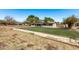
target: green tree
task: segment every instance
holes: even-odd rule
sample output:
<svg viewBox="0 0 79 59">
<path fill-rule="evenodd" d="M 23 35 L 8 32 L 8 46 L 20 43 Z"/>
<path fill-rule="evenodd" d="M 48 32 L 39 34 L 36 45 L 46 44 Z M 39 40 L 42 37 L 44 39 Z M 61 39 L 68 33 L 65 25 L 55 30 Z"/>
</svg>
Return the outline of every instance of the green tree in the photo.
<svg viewBox="0 0 79 59">
<path fill-rule="evenodd" d="M 73 15 L 69 17 L 68 17 L 65 19 L 64 19 L 63 23 L 68 25 L 68 28 L 72 28 L 73 24 L 79 19 Z"/>
<path fill-rule="evenodd" d="M 54 19 L 53 19 L 49 17 L 46 17 L 45 16 L 44 21 L 47 25 L 49 22 L 54 22 Z"/>
<path fill-rule="evenodd" d="M 29 24 L 30 25 L 34 23 L 40 22 L 39 21 L 39 17 L 33 15 L 29 15 L 26 20 Z"/>
</svg>

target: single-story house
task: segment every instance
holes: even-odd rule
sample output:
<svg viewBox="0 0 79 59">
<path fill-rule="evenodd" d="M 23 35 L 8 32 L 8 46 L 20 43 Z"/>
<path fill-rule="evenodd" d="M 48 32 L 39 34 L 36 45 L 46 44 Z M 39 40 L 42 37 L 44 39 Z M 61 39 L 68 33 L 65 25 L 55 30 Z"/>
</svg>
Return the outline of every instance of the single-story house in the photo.
<svg viewBox="0 0 79 59">
<path fill-rule="evenodd" d="M 36 23 L 33 23 L 32 26 L 38 26 L 47 27 L 51 27 L 56 28 L 57 27 L 56 24 L 57 26 L 56 22 L 50 22 L 47 24 L 44 22 L 40 22 Z"/>
<path fill-rule="evenodd" d="M 79 19 L 78 21 L 74 23 L 73 28 L 75 28 L 79 29 Z"/>
</svg>

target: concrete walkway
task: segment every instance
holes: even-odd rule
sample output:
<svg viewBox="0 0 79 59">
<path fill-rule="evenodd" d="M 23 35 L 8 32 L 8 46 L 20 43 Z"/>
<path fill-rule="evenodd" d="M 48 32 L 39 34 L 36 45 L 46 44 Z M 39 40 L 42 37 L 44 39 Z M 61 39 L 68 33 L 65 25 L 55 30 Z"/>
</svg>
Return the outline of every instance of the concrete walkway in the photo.
<svg viewBox="0 0 79 59">
<path fill-rule="evenodd" d="M 33 33 L 35 35 L 36 35 L 47 38 L 58 41 L 66 43 L 73 45 L 79 46 L 79 41 L 65 37 L 52 35 L 50 34 L 43 33 L 32 31 L 20 29 L 13 28 L 13 30 L 22 31 L 22 32 Z"/>
</svg>

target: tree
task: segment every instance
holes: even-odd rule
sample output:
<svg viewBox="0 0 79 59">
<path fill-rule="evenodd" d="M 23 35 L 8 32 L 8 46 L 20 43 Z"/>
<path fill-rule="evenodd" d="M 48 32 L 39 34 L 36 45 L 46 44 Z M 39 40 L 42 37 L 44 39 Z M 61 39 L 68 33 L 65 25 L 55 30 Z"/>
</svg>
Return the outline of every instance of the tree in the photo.
<svg viewBox="0 0 79 59">
<path fill-rule="evenodd" d="M 73 15 L 69 17 L 68 17 L 65 19 L 64 19 L 63 23 L 68 25 L 68 28 L 70 28 L 74 25 L 73 24 L 79 19 L 77 18 Z"/>
<path fill-rule="evenodd" d="M 33 15 L 29 15 L 26 20 L 29 24 L 30 25 L 34 23 L 40 22 L 39 21 L 39 17 Z"/>
<path fill-rule="evenodd" d="M 7 24 L 5 20 L 0 20 L 0 24 L 2 25 L 6 25 Z"/>
<path fill-rule="evenodd" d="M 49 22 L 54 22 L 54 19 L 53 19 L 49 17 L 46 17 L 45 16 L 44 21 L 47 25 Z"/>
<path fill-rule="evenodd" d="M 13 17 L 9 16 L 7 16 L 4 18 L 8 26 L 9 25 L 13 25 L 17 24 L 17 20 L 16 22 Z"/>
</svg>

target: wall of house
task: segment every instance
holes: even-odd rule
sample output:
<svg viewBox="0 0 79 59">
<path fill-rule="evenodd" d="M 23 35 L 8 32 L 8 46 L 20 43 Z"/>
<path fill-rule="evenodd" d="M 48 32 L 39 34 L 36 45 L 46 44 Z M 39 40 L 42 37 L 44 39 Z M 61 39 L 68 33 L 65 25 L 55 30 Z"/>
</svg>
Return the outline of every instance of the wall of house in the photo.
<svg viewBox="0 0 79 59">
<path fill-rule="evenodd" d="M 78 29 L 79 27 L 79 23 L 74 23 L 72 27 L 72 29 Z"/>
</svg>

